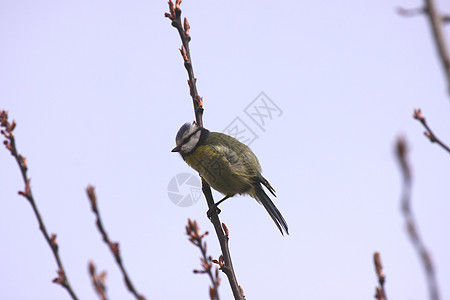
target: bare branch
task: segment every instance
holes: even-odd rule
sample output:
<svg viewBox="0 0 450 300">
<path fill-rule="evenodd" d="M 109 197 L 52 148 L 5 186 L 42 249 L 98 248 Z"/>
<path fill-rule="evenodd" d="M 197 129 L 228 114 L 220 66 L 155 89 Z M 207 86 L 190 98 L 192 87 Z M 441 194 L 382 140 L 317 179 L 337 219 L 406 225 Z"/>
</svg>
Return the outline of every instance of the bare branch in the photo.
<svg viewBox="0 0 450 300">
<path fill-rule="evenodd" d="M 219 276 L 217 266 L 213 274 L 212 265 L 212 257 L 207 255 L 207 246 L 206 242 L 203 242 L 203 238 L 209 233 L 207 232 L 200 234 L 199 228 L 197 222 L 190 219 L 188 219 L 188 224 L 186 227 L 186 233 L 189 237 L 189 241 L 193 243 L 199 249 L 202 254 L 201 263 L 202 269 L 192 271 L 196 274 L 208 274 L 209 277 L 212 283 L 209 290 L 210 298 L 212 300 L 220 300 L 218 290 L 221 280 Z"/>
<path fill-rule="evenodd" d="M 424 0 L 424 5 L 425 6 L 411 9 L 407 9 L 400 7 L 397 8 L 397 13 L 404 17 L 412 17 L 424 14 L 427 16 L 429 21 L 436 47 L 441 63 L 443 69 L 446 76 L 448 93 L 450 94 L 450 54 L 448 50 L 447 43 L 445 39 L 445 35 L 443 29 L 444 25 L 449 22 L 449 16 L 445 15 L 441 15 L 437 10 L 434 0 Z"/>
<path fill-rule="evenodd" d="M 421 261 L 425 271 L 431 300 L 440 300 L 437 282 L 434 268 L 431 257 L 418 231 L 416 220 L 411 208 L 411 197 L 412 175 L 409 163 L 407 157 L 408 148 L 404 138 L 398 138 L 396 144 L 396 153 L 403 177 L 403 181 L 401 206 L 402 212 L 404 217 L 409 238 Z"/>
<path fill-rule="evenodd" d="M 174 6 L 173 2 L 169 0 L 169 13 L 165 13 L 165 17 L 169 18 L 172 22 L 171 21 L 171 25 L 176 28 L 180 36 L 182 42 L 182 46 L 180 50 L 189 79 L 188 78 L 188 83 L 190 90 L 190 94 L 193 100 L 194 110 L 196 118 L 196 122 L 199 126 L 203 126 L 202 118 L 203 112 L 203 107 L 202 103 L 198 100 L 199 96 L 197 91 L 196 82 L 196 77 L 195 79 L 191 58 L 189 44 L 191 37 L 189 34 L 190 26 L 186 18 L 184 20 L 184 24 L 181 20 L 181 11 L 180 7 L 181 1 L 176 0 L 176 5 Z"/>
<path fill-rule="evenodd" d="M 439 139 L 437 138 L 431 129 L 428 125 L 425 118 L 422 114 L 421 110 L 419 109 L 415 109 L 414 111 L 413 118 L 417 120 L 424 126 L 427 131 L 424 132 L 424 134 L 430 141 L 430 142 L 439 144 L 445 150 L 450 153 L 450 148 L 446 145 Z"/>
<path fill-rule="evenodd" d="M 26 159 L 17 151 L 15 138 L 13 131 L 17 125 L 14 120 L 10 124 L 8 120 L 8 112 L 2 110 L 0 113 L 0 126 L 2 127 L 1 134 L 6 138 L 3 143 L 7 149 L 15 159 L 19 167 L 25 186 L 23 191 L 18 191 L 19 195 L 23 196 L 31 205 L 34 213 L 39 224 L 39 227 L 52 252 L 58 267 L 57 274 L 59 276 L 52 280 L 53 282 L 59 284 L 64 287 L 73 299 L 78 299 L 73 290 L 69 282 L 60 257 L 56 238 L 56 234 L 49 235 L 46 227 L 34 199 L 30 185 L 30 178 L 28 178 L 27 172 L 28 168 Z"/>
<path fill-rule="evenodd" d="M 96 224 L 99 231 L 104 241 L 108 246 L 116 261 L 123 276 L 126 286 L 130 292 L 134 295 L 137 300 L 145 300 L 146 298 L 142 295 L 138 293 L 131 280 L 123 264 L 119 248 L 119 243 L 111 241 L 109 237 L 104 228 L 100 215 L 97 204 L 97 199 L 94 188 L 93 186 L 89 185 L 86 190 L 89 200 L 90 200 L 91 208 L 94 213 L 96 217 Z"/>
<path fill-rule="evenodd" d="M 450 53 L 449 53 L 443 30 L 444 21 L 440 14 L 437 10 L 436 5 L 433 0 L 425 0 L 426 10 L 429 21 L 432 29 L 433 35 L 438 53 L 440 58 L 443 69 L 446 75 L 448 92 L 450 95 Z"/>
<path fill-rule="evenodd" d="M 181 1 L 177 0 L 175 7 L 172 0 L 169 0 L 169 13 L 165 13 L 165 16 L 171 20 L 172 26 L 176 28 L 182 41 L 181 54 L 183 58 L 185 67 L 189 77 L 188 84 L 193 102 L 195 117 L 196 115 L 196 123 L 203 128 L 203 123 L 202 118 L 204 109 L 203 108 L 203 100 L 198 94 L 196 84 L 196 79 L 194 75 L 189 45 L 191 38 L 189 32 L 191 27 L 185 18 L 184 25 L 181 20 L 181 11 L 180 7 Z M 211 214 L 211 219 L 219 241 L 224 261 L 224 267 L 220 269 L 226 274 L 230 284 L 235 299 L 245 299 L 237 281 L 235 273 L 232 264 L 231 256 L 228 245 L 228 236 L 224 234 L 218 214 L 216 210 L 213 210 Z M 214 205 L 214 201 L 209 184 L 202 178 L 202 190 L 205 196 L 209 209 Z"/>
</svg>

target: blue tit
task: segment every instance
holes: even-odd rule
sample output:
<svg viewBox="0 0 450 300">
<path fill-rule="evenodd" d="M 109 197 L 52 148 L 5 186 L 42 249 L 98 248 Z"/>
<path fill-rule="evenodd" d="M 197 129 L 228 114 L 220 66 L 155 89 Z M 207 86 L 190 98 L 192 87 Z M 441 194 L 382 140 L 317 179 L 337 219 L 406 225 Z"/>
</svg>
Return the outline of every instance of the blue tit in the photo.
<svg viewBox="0 0 450 300">
<path fill-rule="evenodd" d="M 195 124 L 186 123 L 179 130 L 176 136 L 176 146 L 171 152 L 179 152 L 181 156 L 189 166 L 198 171 L 210 186 L 226 196 L 211 208 L 217 209 L 217 205 L 225 200 L 238 194 L 242 195 L 246 194 L 256 199 L 267 211 L 282 234 L 284 230 L 288 235 L 288 227 L 286 222 L 280 212 L 263 189 L 262 184 L 275 196 L 275 191 L 266 179 L 261 175 L 261 167 L 256 156 L 249 147 L 232 137 L 222 133 L 216 132 L 212 132 Z"/>
</svg>

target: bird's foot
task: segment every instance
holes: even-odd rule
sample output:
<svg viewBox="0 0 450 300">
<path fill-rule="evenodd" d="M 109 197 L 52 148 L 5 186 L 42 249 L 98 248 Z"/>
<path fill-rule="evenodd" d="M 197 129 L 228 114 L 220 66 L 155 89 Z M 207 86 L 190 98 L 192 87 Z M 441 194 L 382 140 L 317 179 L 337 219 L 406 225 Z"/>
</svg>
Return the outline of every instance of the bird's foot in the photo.
<svg viewBox="0 0 450 300">
<path fill-rule="evenodd" d="M 217 212 L 215 213 L 220 214 L 221 210 L 218 208 L 217 204 L 215 204 L 211 206 L 207 212 L 207 216 L 210 220 L 211 219 L 213 212 Z"/>
</svg>

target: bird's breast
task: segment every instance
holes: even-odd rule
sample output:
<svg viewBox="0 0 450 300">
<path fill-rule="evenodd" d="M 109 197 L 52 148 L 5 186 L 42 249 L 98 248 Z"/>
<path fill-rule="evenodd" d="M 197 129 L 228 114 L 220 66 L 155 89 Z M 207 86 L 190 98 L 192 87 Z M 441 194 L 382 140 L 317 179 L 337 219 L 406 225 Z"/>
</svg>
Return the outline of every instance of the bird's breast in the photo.
<svg viewBox="0 0 450 300">
<path fill-rule="evenodd" d="M 237 162 L 232 164 L 222 152 L 219 146 L 217 147 L 209 145 L 200 145 L 191 155 L 184 157 L 187 164 L 200 173 L 210 186 L 224 195 L 233 195 L 246 193 L 251 187 L 251 179 L 245 171 L 244 173 Z"/>
</svg>

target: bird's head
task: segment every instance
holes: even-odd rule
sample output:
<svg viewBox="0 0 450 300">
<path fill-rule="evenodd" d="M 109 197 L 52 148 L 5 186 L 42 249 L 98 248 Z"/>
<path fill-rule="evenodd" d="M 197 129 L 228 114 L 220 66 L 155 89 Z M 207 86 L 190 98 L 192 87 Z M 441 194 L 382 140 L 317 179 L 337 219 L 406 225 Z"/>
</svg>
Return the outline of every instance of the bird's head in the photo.
<svg viewBox="0 0 450 300">
<path fill-rule="evenodd" d="M 172 152 L 179 152 L 183 157 L 189 154 L 194 150 L 198 143 L 199 143 L 202 131 L 202 128 L 194 123 L 184 123 L 179 130 L 176 136 L 176 147 L 172 149 Z"/>
</svg>

